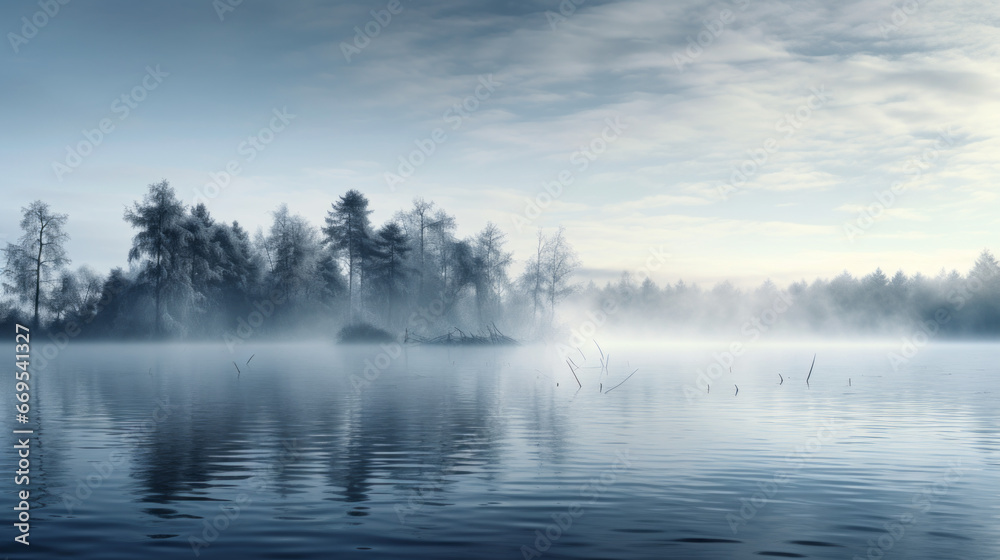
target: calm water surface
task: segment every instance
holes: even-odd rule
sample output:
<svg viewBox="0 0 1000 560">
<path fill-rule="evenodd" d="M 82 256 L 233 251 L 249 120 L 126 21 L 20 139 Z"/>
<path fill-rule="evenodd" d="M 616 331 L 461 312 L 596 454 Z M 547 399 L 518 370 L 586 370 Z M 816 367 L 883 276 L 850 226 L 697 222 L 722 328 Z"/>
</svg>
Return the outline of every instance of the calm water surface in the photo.
<svg viewBox="0 0 1000 560">
<path fill-rule="evenodd" d="M 707 386 L 697 378 L 719 348 L 607 343 L 610 371 L 601 373 L 596 347 L 575 355 L 582 390 L 553 349 L 408 349 L 394 357 L 378 348 L 319 345 L 246 345 L 232 354 L 223 346 L 90 345 L 76 342 L 33 376 L 32 525 L 30 555 L 15 544 L 9 522 L 3 547 L 9 558 L 151 559 L 196 557 L 213 559 L 412 558 L 815 558 L 1000 559 L 1000 406 L 999 345 L 929 345 L 895 372 L 885 354 L 891 347 L 771 347 L 750 351 Z M 2 496 L 11 522 L 15 488 L 6 474 Z M 11 381 L 0 406 L 4 419 L 14 418 Z M 5 470 L 16 464 L 13 448 L 3 446 Z M 820 355 L 808 387 L 805 378 L 814 351 Z M 607 394 L 608 390 L 638 367 L 634 377 Z"/>
</svg>

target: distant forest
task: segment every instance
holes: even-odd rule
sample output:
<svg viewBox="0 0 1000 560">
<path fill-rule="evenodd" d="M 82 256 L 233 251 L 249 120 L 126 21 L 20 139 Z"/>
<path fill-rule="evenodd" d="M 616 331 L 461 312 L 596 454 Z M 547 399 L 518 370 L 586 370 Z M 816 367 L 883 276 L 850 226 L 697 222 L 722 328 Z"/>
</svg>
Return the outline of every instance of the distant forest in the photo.
<svg viewBox="0 0 1000 560">
<path fill-rule="evenodd" d="M 125 268 L 115 268 L 105 275 L 84 267 L 71 271 L 65 249 L 68 215 L 53 212 L 45 202 L 37 201 L 22 209 L 21 238 L 4 249 L 4 290 L 9 297 L 0 308 L 4 324 L 19 320 L 44 326 L 51 331 L 85 331 L 73 336 L 150 339 L 234 340 L 264 335 L 333 336 L 345 326 L 367 326 L 371 332 L 433 334 L 456 327 L 471 330 L 494 328 L 533 334 L 552 322 L 557 305 L 575 290 L 570 277 L 580 264 L 562 229 L 545 236 L 539 232 L 536 252 L 527 261 L 523 275 L 513 280 L 509 275 L 513 260 L 504 231 L 491 222 L 472 238 L 456 239 L 456 218 L 422 198 L 378 228 L 371 223 L 368 198 L 352 189 L 333 202 L 321 228 L 280 206 L 272 213 L 271 226 L 252 235 L 237 222 L 218 222 L 203 204 L 186 207 L 166 180 L 149 186 L 144 198 L 126 209 L 123 218 L 136 230 Z"/>
<path fill-rule="evenodd" d="M 618 282 L 582 286 L 573 280 L 580 263 L 562 228 L 548 234 L 539 230 L 534 252 L 523 261 L 523 273 L 512 277 L 513 257 L 504 232 L 492 221 L 471 238 L 456 238 L 456 217 L 420 198 L 378 228 L 370 222 L 369 200 L 355 189 L 333 201 L 323 224 L 317 227 L 282 205 L 272 212 L 271 226 L 251 234 L 237 222 L 218 222 L 203 204 L 189 207 L 180 202 L 167 180 L 149 186 L 144 198 L 126 209 L 123 217 L 136 231 L 124 266 L 103 274 L 84 266 L 72 270 L 66 250 L 68 217 L 39 200 L 22 209 L 21 237 L 4 248 L 3 288 L 7 298 L 0 302 L 0 324 L 30 323 L 73 337 L 128 339 L 185 339 L 239 343 L 251 337 L 335 336 L 346 328 L 363 327 L 401 339 L 405 335 L 437 335 L 457 328 L 469 333 L 494 328 L 526 340 L 541 340 L 574 331 L 579 323 L 594 320 L 627 331 L 645 327 L 681 334 L 726 334 L 719 329 L 734 329 L 753 338 L 768 331 L 833 333 L 847 335 L 893 333 L 920 328 L 960 336 L 1000 334 L 1000 265 L 986 249 L 967 273 L 941 271 L 935 278 L 896 272 L 891 277 L 878 270 L 860 279 L 844 273 L 834 279 L 795 283 L 783 289 L 768 281 L 754 290 L 740 290 L 726 282 L 705 290 L 681 281 L 661 287 L 647 278 L 639 284 L 626 272 Z"/>
<path fill-rule="evenodd" d="M 924 335 L 978 338 L 1000 336 L 1000 265 L 988 250 L 984 249 L 968 273 L 942 270 L 932 278 L 919 273 L 910 277 L 900 270 L 889 277 L 880 268 L 860 279 L 844 272 L 831 280 L 799 281 L 782 290 L 770 280 L 753 290 L 743 291 L 726 281 L 707 290 L 681 282 L 661 288 L 647 278 L 639 284 L 626 272 L 618 282 L 599 287 L 591 283 L 572 299 L 589 309 L 612 309 L 610 313 L 598 314 L 610 333 L 652 332 L 682 335 L 731 336 L 738 339 L 755 340 L 769 336 L 832 335 L 843 337 L 895 335 L 911 336 L 923 331 Z M 581 323 L 594 316 L 592 312 L 577 321 Z"/>
</svg>

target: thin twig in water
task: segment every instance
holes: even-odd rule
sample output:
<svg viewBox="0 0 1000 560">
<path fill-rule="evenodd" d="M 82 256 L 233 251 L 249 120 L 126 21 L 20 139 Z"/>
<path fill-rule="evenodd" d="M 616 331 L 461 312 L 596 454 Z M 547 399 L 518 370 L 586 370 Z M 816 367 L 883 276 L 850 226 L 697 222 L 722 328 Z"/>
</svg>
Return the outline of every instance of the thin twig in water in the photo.
<svg viewBox="0 0 1000 560">
<path fill-rule="evenodd" d="M 734 396 L 737 396 L 739 391 L 738 385 L 733 385 L 737 388 L 736 389 Z"/>
<path fill-rule="evenodd" d="M 575 371 L 567 359 L 567 365 L 569 368 L 572 374 L 576 380 L 578 384 L 579 388 L 582 388 L 582 384 L 579 380 L 575 372 Z"/>
<path fill-rule="evenodd" d="M 255 355 L 256 354 L 252 354 L 250 358 L 247 360 L 246 365 L 249 365 L 250 361 L 252 360 Z"/>
<path fill-rule="evenodd" d="M 234 366 L 237 370 L 238 374 L 238 378 L 239 377 L 241 373 L 240 369 L 239 369 L 237 364 L 233 361 Z"/>
<path fill-rule="evenodd" d="M 567 357 L 567 358 L 573 365 L 576 369 L 579 369 L 579 367 L 571 358 Z"/>
<path fill-rule="evenodd" d="M 620 383 L 614 387 L 613 387 L 606 392 L 604 393 L 606 394 L 610 392 L 616 388 L 619 387 L 627 381 L 633 375 L 638 371 L 638 368 L 635 370 L 627 377 Z"/>
<path fill-rule="evenodd" d="M 577 347 L 579 353 L 580 353 L 583 360 L 586 361 L 585 355 L 583 353 L 581 348 Z"/>
<path fill-rule="evenodd" d="M 808 373 L 806 381 L 807 381 L 807 387 L 809 384 L 809 379 L 811 376 L 816 359 L 816 354 L 814 354 L 814 359 L 813 357 L 812 363 L 810 367 L 809 373 Z"/>
<path fill-rule="evenodd" d="M 780 373 L 779 375 L 780 381 L 779 385 L 782 385 L 783 383 L 783 378 Z"/>
</svg>

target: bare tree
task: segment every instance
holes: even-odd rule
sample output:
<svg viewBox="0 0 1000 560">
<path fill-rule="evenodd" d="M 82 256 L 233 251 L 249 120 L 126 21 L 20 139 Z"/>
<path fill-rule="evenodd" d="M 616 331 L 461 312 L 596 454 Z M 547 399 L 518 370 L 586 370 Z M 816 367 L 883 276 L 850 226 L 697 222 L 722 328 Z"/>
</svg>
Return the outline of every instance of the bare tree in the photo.
<svg viewBox="0 0 1000 560">
<path fill-rule="evenodd" d="M 547 303 L 549 320 L 553 318 L 557 304 L 567 296 L 575 291 L 576 287 L 570 281 L 571 276 L 579 267 L 579 261 L 575 252 L 565 237 L 564 228 L 560 227 L 556 234 L 546 237 L 540 229 L 537 235 L 536 255 L 529 260 L 525 271 L 519 280 L 520 288 L 531 297 L 533 308 L 533 318 L 538 319 L 540 312 L 544 312 Z"/>
<path fill-rule="evenodd" d="M 476 236 L 474 251 L 476 259 L 480 268 L 477 275 L 476 287 L 478 308 L 481 321 L 485 321 L 491 316 L 498 312 L 499 301 L 509 283 L 507 271 L 512 261 L 512 253 L 504 250 L 506 243 L 506 234 L 492 221 Z"/>
<path fill-rule="evenodd" d="M 4 283 L 4 288 L 9 292 L 15 293 L 23 301 L 33 303 L 33 324 L 38 325 L 44 285 L 53 281 L 53 273 L 70 262 L 63 245 L 70 237 L 62 230 L 69 217 L 65 214 L 56 214 L 51 212 L 48 204 L 38 200 L 21 209 L 23 216 L 20 224 L 23 234 L 16 244 L 8 244 L 4 251 L 6 263 L 3 275 L 11 283 Z"/>
<path fill-rule="evenodd" d="M 399 212 L 395 220 L 402 224 L 411 241 L 415 245 L 418 270 L 418 297 L 424 293 L 424 277 L 426 273 L 426 260 L 428 231 L 434 221 L 431 214 L 435 204 L 418 197 L 413 200 L 413 208 L 408 212 Z"/>
<path fill-rule="evenodd" d="M 576 253 L 565 238 L 564 228 L 560 227 L 555 235 L 547 240 L 543 267 L 547 296 L 549 301 L 550 313 L 554 314 L 556 304 L 574 291 L 576 287 L 570 283 L 570 277 L 580 265 Z"/>
<path fill-rule="evenodd" d="M 536 237 L 537 241 L 536 246 L 536 253 L 528 262 L 525 271 L 519 280 L 520 285 L 522 290 L 530 295 L 532 302 L 532 319 L 537 320 L 542 303 L 542 299 L 544 295 L 544 276 L 542 270 L 546 246 L 544 233 L 539 227 Z"/>
<path fill-rule="evenodd" d="M 455 217 L 440 209 L 434 215 L 432 220 L 428 225 L 433 245 L 437 252 L 437 270 L 435 275 L 443 289 L 448 289 L 454 262 L 454 247 L 456 240 L 454 236 L 454 232 L 457 226 Z"/>
</svg>

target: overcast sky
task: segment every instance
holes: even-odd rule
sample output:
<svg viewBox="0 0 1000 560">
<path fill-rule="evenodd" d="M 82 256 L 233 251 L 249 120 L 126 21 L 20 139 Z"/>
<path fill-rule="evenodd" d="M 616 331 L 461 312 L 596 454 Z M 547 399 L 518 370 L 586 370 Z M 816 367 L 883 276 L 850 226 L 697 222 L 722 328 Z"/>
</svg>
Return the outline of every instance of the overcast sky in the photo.
<svg viewBox="0 0 1000 560">
<path fill-rule="evenodd" d="M 592 1 L 522 0 L 518 1 L 356 2 L 280 1 L 218 1 L 70 2 L 49 18 L 37 1 L 19 0 L 0 3 L 2 120 L 0 243 L 16 238 L 20 207 L 39 197 L 69 216 L 70 258 L 103 271 L 124 264 L 133 233 L 122 219 L 123 207 L 141 198 L 148 184 L 167 178 L 187 204 L 233 162 L 240 171 L 206 203 L 217 220 L 238 220 L 251 231 L 266 224 L 280 202 L 319 225 L 334 199 L 353 187 L 368 195 L 378 224 L 421 195 L 456 215 L 463 237 L 493 220 L 508 232 L 519 270 L 531 249 L 536 228 L 564 225 L 583 262 L 585 277 L 604 279 L 640 269 L 653 249 L 671 254 L 654 279 L 712 284 L 726 278 L 746 286 L 770 278 L 780 283 L 876 268 L 935 274 L 943 267 L 966 271 L 982 248 L 1000 249 L 1000 64 L 1000 12 L 990 0 L 927 1 Z M 862 210 L 878 217 L 856 224 Z M 412 156 L 419 143 L 432 154 Z M 418 164 L 400 170 L 401 156 Z M 76 160 L 67 148 L 91 153 Z M 385 174 L 409 174 L 400 182 Z"/>
</svg>

